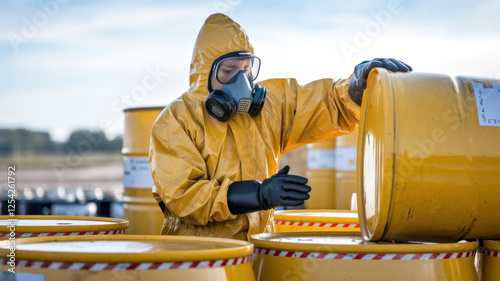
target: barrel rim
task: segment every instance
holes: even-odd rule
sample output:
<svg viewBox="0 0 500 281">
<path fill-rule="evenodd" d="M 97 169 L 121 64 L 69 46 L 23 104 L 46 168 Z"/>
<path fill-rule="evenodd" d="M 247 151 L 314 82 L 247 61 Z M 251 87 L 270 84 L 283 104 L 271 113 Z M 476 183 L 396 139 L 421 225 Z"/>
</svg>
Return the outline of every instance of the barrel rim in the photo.
<svg viewBox="0 0 500 281">
<path fill-rule="evenodd" d="M 176 251 L 132 253 L 100 253 L 67 251 L 69 252 L 35 251 L 16 249 L 16 260 L 48 261 L 63 262 L 110 263 L 135 263 L 139 261 L 142 263 L 155 262 L 176 262 L 199 261 L 205 261 L 240 258 L 249 256 L 253 253 L 254 245 L 246 241 L 223 238 L 184 236 L 142 235 L 98 235 L 94 236 L 76 236 L 24 238 L 15 241 L 17 245 L 35 243 L 53 242 L 110 241 L 137 241 L 141 242 L 150 241 L 183 242 L 206 243 L 223 243 L 235 246 L 230 248 L 183 251 Z M 10 251 L 8 241 L 0 241 L 0 255 L 7 255 Z"/>
<path fill-rule="evenodd" d="M 498 240 L 482 240 L 481 243 L 481 248 L 487 249 L 489 250 L 500 251 L 500 241 Z"/>
<path fill-rule="evenodd" d="M 17 215 L 13 217 L 6 215 L 0 216 L 0 220 L 24 220 L 28 219 L 33 220 L 73 220 L 110 222 L 110 224 L 98 224 L 94 225 L 90 224 L 84 225 L 62 225 L 58 226 L 54 225 L 50 226 L 30 226 L 16 225 L 15 230 L 16 233 L 52 233 L 75 232 L 84 232 L 107 231 L 128 229 L 129 225 L 129 221 L 124 219 L 98 217 L 78 216 L 67 216 L 45 215 Z M 0 226 L 0 233 L 11 233 L 10 226 L 6 225 L 4 226 Z"/>
<path fill-rule="evenodd" d="M 153 196 L 151 196 L 152 192 L 152 188 L 151 186 L 147 187 L 131 187 L 125 186 L 122 201 L 125 204 L 131 203 L 136 204 L 150 204 L 157 205 L 157 202 Z"/>
<path fill-rule="evenodd" d="M 381 124 L 382 128 L 380 134 L 385 136 L 384 143 L 384 149 L 390 149 L 383 153 L 392 155 L 394 150 L 395 134 L 392 134 L 392 137 L 388 137 L 386 131 L 394 128 L 394 108 L 390 78 L 388 71 L 382 68 L 375 68 L 369 75 L 367 82 L 367 86 L 362 103 L 358 138 L 357 177 L 357 186 L 359 218 L 360 226 L 364 239 L 368 241 L 375 241 L 382 240 L 390 211 L 391 191 L 394 181 L 394 174 L 387 175 L 391 171 L 383 171 L 383 177 L 379 177 L 373 188 L 375 189 L 374 193 L 377 194 L 377 189 L 379 195 L 378 202 L 374 202 L 375 213 L 372 218 L 377 222 L 374 227 L 368 224 L 368 219 L 366 215 L 365 203 L 366 201 L 364 189 L 364 160 L 365 144 L 364 140 L 366 135 L 365 121 L 369 105 L 374 96 L 371 85 L 379 81 L 382 86 L 376 87 L 382 90 L 380 101 L 384 106 L 383 113 L 385 122 Z M 384 182 L 383 178 L 390 178 L 390 183 Z M 388 200 L 387 205 L 380 202 Z M 394 156 L 391 165 L 394 166 Z"/>
<path fill-rule="evenodd" d="M 315 243 L 300 244 L 291 242 L 286 242 L 270 241 L 270 239 L 277 238 L 306 237 L 323 237 L 327 236 L 334 237 L 349 237 L 355 239 L 363 239 L 359 233 L 353 232 L 281 232 L 279 233 L 268 233 L 252 235 L 250 239 L 255 248 L 262 248 L 274 250 L 281 250 L 307 252 L 332 253 L 336 253 L 347 254 L 352 253 L 369 254 L 392 253 L 450 253 L 472 251 L 476 250 L 479 246 L 479 241 L 467 241 L 463 240 L 455 243 L 441 243 L 419 242 L 412 242 L 415 244 L 407 244 L 408 242 L 395 243 L 380 241 L 373 242 L 367 241 L 363 241 L 368 244 L 356 245 L 338 245 Z"/>
<path fill-rule="evenodd" d="M 334 209 L 300 209 L 296 210 L 282 210 L 274 212 L 274 221 L 280 220 L 298 222 L 313 222 L 336 223 L 341 223 L 358 224 L 360 219 L 356 218 L 334 217 L 309 216 L 300 216 L 286 215 L 283 213 L 313 213 L 317 212 L 319 213 L 323 212 L 336 213 L 357 213 L 357 211 L 346 210 Z"/>
</svg>

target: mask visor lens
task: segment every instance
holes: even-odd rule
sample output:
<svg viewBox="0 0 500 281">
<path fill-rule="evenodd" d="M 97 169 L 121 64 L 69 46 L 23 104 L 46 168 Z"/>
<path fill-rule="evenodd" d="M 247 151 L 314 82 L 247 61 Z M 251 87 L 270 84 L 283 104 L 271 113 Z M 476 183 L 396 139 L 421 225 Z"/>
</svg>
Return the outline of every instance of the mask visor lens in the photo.
<svg viewBox="0 0 500 281">
<path fill-rule="evenodd" d="M 241 70 L 243 70 L 249 81 L 253 81 L 257 78 L 260 68 L 260 59 L 257 57 L 247 57 L 245 58 L 229 58 L 221 60 L 216 66 L 215 71 L 216 75 L 216 79 L 222 84 L 226 84 Z"/>
</svg>

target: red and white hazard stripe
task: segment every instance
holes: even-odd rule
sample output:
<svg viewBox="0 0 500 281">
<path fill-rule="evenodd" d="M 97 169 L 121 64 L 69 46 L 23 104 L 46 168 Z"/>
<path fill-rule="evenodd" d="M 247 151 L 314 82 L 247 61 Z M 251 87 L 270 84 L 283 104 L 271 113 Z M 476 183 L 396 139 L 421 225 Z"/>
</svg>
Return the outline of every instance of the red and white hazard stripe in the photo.
<svg viewBox="0 0 500 281">
<path fill-rule="evenodd" d="M 48 233 L 16 233 L 15 236 L 17 238 L 38 237 L 42 237 L 63 236 L 69 236 L 90 235 L 113 235 L 122 234 L 126 233 L 127 229 L 120 229 L 122 230 L 105 231 L 83 232 L 70 232 Z M 10 237 L 10 233 L 0 233 L 0 238 L 5 237 Z"/>
<path fill-rule="evenodd" d="M 416 254 L 356 254 L 322 253 L 298 252 L 285 251 L 273 250 L 260 248 L 256 248 L 254 253 L 258 254 L 274 256 L 298 258 L 319 259 L 331 259 L 354 260 L 416 260 L 439 259 L 443 259 L 466 258 L 474 256 L 474 251 L 457 253 L 432 253 L 424 254 L 420 253 Z"/>
<path fill-rule="evenodd" d="M 304 222 L 296 222 L 290 221 L 276 220 L 275 223 L 276 224 L 282 225 L 299 226 L 321 227 L 325 227 L 346 228 L 360 228 L 359 224 L 351 224 L 331 223 L 324 223 Z"/>
<path fill-rule="evenodd" d="M 98 271 L 105 270 L 157 270 L 180 269 L 207 268 L 227 266 L 237 265 L 247 263 L 250 261 L 250 257 L 250 256 L 232 259 L 208 261 L 186 262 L 176 262 L 154 263 L 87 263 L 65 262 L 53 262 L 16 260 L 16 267 L 42 268 L 53 269 L 84 270 Z M 0 258 L 0 263 L 6 265 L 8 261 L 7 259 Z"/>
<path fill-rule="evenodd" d="M 496 251 L 489 250 L 484 248 L 480 248 L 478 249 L 480 253 L 486 255 L 496 257 L 500 257 L 500 252 Z"/>
</svg>

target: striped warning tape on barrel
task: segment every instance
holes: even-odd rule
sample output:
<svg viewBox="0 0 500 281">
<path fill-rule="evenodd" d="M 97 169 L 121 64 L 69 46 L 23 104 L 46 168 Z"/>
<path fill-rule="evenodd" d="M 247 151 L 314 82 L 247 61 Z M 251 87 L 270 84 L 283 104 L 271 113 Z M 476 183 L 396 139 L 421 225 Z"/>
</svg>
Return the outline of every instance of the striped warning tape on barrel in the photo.
<svg viewBox="0 0 500 281">
<path fill-rule="evenodd" d="M 15 233 L 15 237 L 21 238 L 34 237 L 43 237 L 64 236 L 69 236 L 90 235 L 111 235 L 122 234 L 126 233 L 126 229 L 122 229 L 120 230 L 105 231 L 83 232 L 70 232 L 48 233 Z M 4 237 L 8 237 L 11 236 L 11 233 L 0 233 L 0 238 Z"/>
<path fill-rule="evenodd" d="M 484 248 L 480 248 L 478 249 L 479 253 L 490 256 L 496 257 L 500 257 L 500 252 L 496 251 L 489 250 Z"/>
<path fill-rule="evenodd" d="M 474 251 L 469 252 L 451 253 L 431 253 L 425 254 L 421 253 L 411 254 L 352 254 L 326 253 L 295 252 L 288 251 L 270 250 L 271 249 L 256 248 L 254 253 L 273 256 L 298 258 L 319 259 L 331 259 L 354 260 L 412 260 L 443 259 L 466 258 L 470 257 L 474 255 Z"/>
<path fill-rule="evenodd" d="M 283 225 L 300 226 L 321 227 L 328 227 L 349 228 L 360 228 L 359 224 L 352 224 L 332 223 L 323 223 L 303 222 L 295 222 L 289 221 L 277 220 L 276 219 L 275 224 Z"/>
<path fill-rule="evenodd" d="M 188 262 L 174 262 L 152 263 L 88 263 L 66 262 L 29 261 L 21 260 L 20 261 L 16 260 L 15 263 L 16 267 L 42 268 L 53 269 L 82 270 L 98 271 L 105 270 L 157 270 L 180 269 L 207 268 L 229 266 L 237 265 L 247 263 L 250 261 L 250 256 L 240 258 L 220 260 Z M 9 261 L 6 259 L 0 258 L 0 264 L 6 265 Z"/>
</svg>

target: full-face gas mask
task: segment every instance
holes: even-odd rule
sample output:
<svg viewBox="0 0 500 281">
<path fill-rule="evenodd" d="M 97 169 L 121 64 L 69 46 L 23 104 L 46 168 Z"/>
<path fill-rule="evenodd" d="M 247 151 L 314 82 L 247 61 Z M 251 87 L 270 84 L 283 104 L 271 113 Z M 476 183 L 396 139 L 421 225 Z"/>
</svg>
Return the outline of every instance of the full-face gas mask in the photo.
<svg viewBox="0 0 500 281">
<path fill-rule="evenodd" d="M 254 85 L 253 82 L 257 77 L 260 66 L 260 59 L 249 52 L 233 52 L 220 57 L 214 62 L 210 75 L 214 74 L 218 82 L 224 85 L 222 90 L 213 90 L 208 96 L 205 103 L 205 108 L 210 115 L 221 122 L 227 122 L 238 113 L 248 113 L 251 117 L 258 116 L 263 107 L 267 93 L 267 89 L 259 85 Z M 211 90 L 211 83 L 209 83 L 209 90 Z"/>
</svg>

